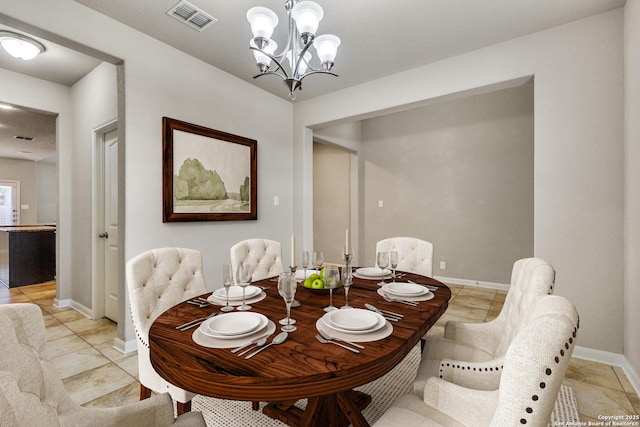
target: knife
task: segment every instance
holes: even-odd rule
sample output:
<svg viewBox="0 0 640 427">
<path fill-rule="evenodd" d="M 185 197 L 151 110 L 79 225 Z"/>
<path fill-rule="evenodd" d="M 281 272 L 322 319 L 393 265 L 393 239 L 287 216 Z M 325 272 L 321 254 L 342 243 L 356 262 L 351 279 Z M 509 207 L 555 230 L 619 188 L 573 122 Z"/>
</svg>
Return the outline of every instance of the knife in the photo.
<svg viewBox="0 0 640 427">
<path fill-rule="evenodd" d="M 385 319 L 393 321 L 400 321 L 403 316 L 403 315 L 387 311 L 386 312 L 387 314 L 383 313 L 383 311 L 370 304 L 366 303 L 365 302 L 365 307 L 371 311 L 372 311 L 384 317 Z"/>
<path fill-rule="evenodd" d="M 407 280 L 408 283 L 416 284 L 422 286 L 426 287 L 428 289 L 433 292 L 438 290 L 439 289 L 438 287 L 433 285 L 423 284 L 417 283 L 411 280 Z"/>
</svg>

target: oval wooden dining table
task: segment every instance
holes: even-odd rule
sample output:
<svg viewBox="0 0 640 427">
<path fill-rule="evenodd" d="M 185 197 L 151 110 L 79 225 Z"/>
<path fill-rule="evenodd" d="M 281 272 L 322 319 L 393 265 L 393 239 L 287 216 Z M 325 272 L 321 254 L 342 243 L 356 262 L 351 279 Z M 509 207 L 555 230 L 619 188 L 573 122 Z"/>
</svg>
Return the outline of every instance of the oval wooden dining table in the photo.
<svg viewBox="0 0 640 427">
<path fill-rule="evenodd" d="M 371 280 L 355 277 L 349 292 L 349 306 L 362 309 L 367 302 L 378 308 L 404 314 L 402 320 L 391 323 L 393 328 L 391 335 L 381 340 L 359 343 L 366 347 L 356 354 L 334 345 L 320 343 L 317 339 L 316 321 L 325 314 L 323 308 L 329 304 L 329 294 L 325 291 L 310 290 L 299 285 L 296 298 L 302 304 L 291 311 L 291 317 L 295 319 L 297 330 L 291 333 L 284 343 L 272 346 L 249 360 L 231 353 L 230 349 L 217 349 L 200 346 L 193 341 L 192 334 L 194 330 L 178 331 L 175 326 L 220 310 L 217 306 L 198 307 L 185 302 L 172 307 L 157 318 L 150 328 L 149 339 L 151 362 L 158 374 L 174 385 L 201 395 L 234 400 L 257 402 L 271 402 L 262 409 L 265 414 L 293 426 L 369 426 L 361 411 L 371 402 L 371 397 L 352 389 L 383 376 L 401 361 L 421 339 L 446 310 L 451 293 L 447 286 L 432 278 L 409 273 L 398 281 L 410 281 L 438 286 L 433 299 L 421 302 L 415 307 L 395 302 L 387 302 L 377 292 L 379 280 Z M 276 323 L 286 315 L 284 303 L 277 290 L 277 283 L 270 279 L 265 279 L 252 284 L 266 287 L 267 298 L 253 305 L 252 310 L 264 315 Z M 334 306 L 344 305 L 344 288 L 333 295 Z M 304 398 L 308 399 L 304 411 L 293 405 L 296 401 Z"/>
</svg>

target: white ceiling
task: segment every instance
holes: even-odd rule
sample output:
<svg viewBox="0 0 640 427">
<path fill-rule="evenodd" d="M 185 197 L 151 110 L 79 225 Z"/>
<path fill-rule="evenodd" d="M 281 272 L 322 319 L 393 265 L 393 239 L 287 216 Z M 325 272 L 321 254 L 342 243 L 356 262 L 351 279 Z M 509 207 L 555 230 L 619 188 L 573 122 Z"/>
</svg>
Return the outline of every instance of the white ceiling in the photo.
<svg viewBox="0 0 640 427">
<path fill-rule="evenodd" d="M 315 0 L 324 8 L 324 17 L 317 34 L 334 33 L 342 39 L 333 71 L 339 74 L 338 78 L 321 75 L 311 76 L 304 80 L 303 90 L 298 92 L 297 101 L 311 98 L 504 41 L 624 6 L 625 0 L 408 0 L 400 2 L 380 0 Z M 254 6 L 267 6 L 279 15 L 280 22 L 272 38 L 282 46 L 284 42 L 286 23 L 285 0 L 188 0 L 194 5 L 216 18 L 217 22 L 201 32 L 179 22 L 166 14 L 179 0 L 75 0 L 75 1 L 151 36 L 287 100 L 287 90 L 276 76 L 253 77 L 257 72 L 252 53 L 248 48 L 251 32 L 245 16 L 248 9 Z M 47 52 L 30 63 L 10 60 L 4 52 L 0 52 L 0 67 L 70 86 L 100 62 L 95 59 L 37 37 L 47 48 Z M 4 135 L 0 133 L 0 157 L 8 157 L 2 147 L 6 144 Z M 3 113 L 0 113 L 0 127 L 3 122 Z"/>
</svg>

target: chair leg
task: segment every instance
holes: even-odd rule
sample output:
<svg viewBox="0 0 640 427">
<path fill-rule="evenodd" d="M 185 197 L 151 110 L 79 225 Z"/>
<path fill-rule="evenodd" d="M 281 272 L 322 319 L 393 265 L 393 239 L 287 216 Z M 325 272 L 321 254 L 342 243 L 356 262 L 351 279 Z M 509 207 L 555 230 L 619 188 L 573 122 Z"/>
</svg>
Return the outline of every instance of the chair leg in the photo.
<svg viewBox="0 0 640 427">
<path fill-rule="evenodd" d="M 178 416 L 191 411 L 191 401 L 185 402 L 187 403 L 176 402 L 177 406 L 177 414 Z"/>
<path fill-rule="evenodd" d="M 151 389 L 148 388 L 141 384 L 140 385 L 140 400 L 143 400 L 151 397 Z"/>
<path fill-rule="evenodd" d="M 260 409 L 260 403 L 257 401 L 253 401 L 252 404 L 252 408 L 255 412 L 256 411 Z"/>
</svg>

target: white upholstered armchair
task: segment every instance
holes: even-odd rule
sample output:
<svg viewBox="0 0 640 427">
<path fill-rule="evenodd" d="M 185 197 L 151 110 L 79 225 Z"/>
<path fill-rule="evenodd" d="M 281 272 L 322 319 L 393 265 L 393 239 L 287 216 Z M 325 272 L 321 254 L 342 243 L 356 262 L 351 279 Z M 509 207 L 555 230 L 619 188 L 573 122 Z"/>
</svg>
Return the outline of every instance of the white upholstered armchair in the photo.
<svg viewBox="0 0 640 427">
<path fill-rule="evenodd" d="M 253 273 L 252 280 L 260 280 L 269 277 L 277 276 L 279 273 L 284 272 L 284 264 L 282 259 L 281 246 L 281 242 L 259 238 L 242 240 L 230 248 L 230 259 L 234 273 L 239 265 L 243 265 L 248 264 L 252 266 Z"/>
<path fill-rule="evenodd" d="M 476 426 L 507 427 L 519 426 L 546 427 L 548 423 L 575 344 L 579 323 L 577 310 L 566 298 L 558 296 L 543 296 L 537 298 L 529 323 L 520 330 L 507 349 L 498 389 L 489 391 L 466 388 L 436 377 L 429 378 L 424 385 L 423 399 L 414 394 L 402 395 L 383 416 L 375 423 L 374 427 Z M 460 364 L 468 370 L 472 366 Z"/>
<path fill-rule="evenodd" d="M 445 325 L 444 337 L 430 335 L 426 337 L 422 358 L 418 371 L 414 391 L 420 396 L 428 377 L 436 376 L 466 387 L 488 390 L 495 389 L 499 384 L 503 358 L 511 341 L 522 327 L 527 324 L 529 309 L 538 297 L 553 293 L 555 270 L 547 261 L 537 258 L 525 258 L 515 262 L 512 271 L 511 285 L 501 312 L 494 320 L 484 323 L 466 323 L 449 320 Z M 460 366 L 467 366 L 471 369 L 464 369 Z"/>
<path fill-rule="evenodd" d="M 149 397 L 151 392 L 163 393 L 168 392 L 172 398 L 176 400 L 179 414 L 190 411 L 193 394 L 169 383 L 157 374 L 150 363 L 148 332 L 154 320 L 167 309 L 179 303 L 207 292 L 202 269 L 202 255 L 198 250 L 168 247 L 146 251 L 131 259 L 126 266 L 126 277 L 132 318 L 137 337 L 138 351 L 138 364 L 141 400 Z"/>
<path fill-rule="evenodd" d="M 397 269 L 403 271 L 411 272 L 430 277 L 433 275 L 433 247 L 432 243 L 419 239 L 411 237 L 392 237 L 377 242 L 376 247 L 376 252 L 387 251 L 397 251 L 399 256 Z"/>
<path fill-rule="evenodd" d="M 50 426 L 135 427 L 195 426 L 206 427 L 201 412 L 191 412 L 174 419 L 172 399 L 166 394 L 157 395 L 147 400 L 124 406 L 108 408 L 85 408 L 74 402 L 66 391 L 54 366 L 47 356 L 46 348 L 47 342 L 46 332 L 40 306 L 23 303 L 0 306 L 0 425 L 16 427 Z"/>
</svg>

